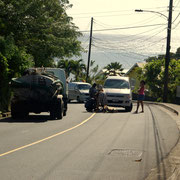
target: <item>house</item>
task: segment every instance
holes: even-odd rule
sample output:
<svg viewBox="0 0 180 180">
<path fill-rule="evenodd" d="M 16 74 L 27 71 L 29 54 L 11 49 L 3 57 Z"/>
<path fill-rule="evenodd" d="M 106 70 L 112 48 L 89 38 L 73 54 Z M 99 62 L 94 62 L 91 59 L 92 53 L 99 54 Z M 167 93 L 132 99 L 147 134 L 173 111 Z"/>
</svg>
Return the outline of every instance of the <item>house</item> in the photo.
<svg viewBox="0 0 180 180">
<path fill-rule="evenodd" d="M 125 76 L 129 77 L 130 79 L 132 89 L 135 89 L 135 87 L 139 87 L 139 83 L 140 83 L 138 79 L 136 70 L 139 66 L 139 68 L 144 68 L 146 64 L 146 62 L 139 62 L 135 63 L 126 73 Z"/>
</svg>

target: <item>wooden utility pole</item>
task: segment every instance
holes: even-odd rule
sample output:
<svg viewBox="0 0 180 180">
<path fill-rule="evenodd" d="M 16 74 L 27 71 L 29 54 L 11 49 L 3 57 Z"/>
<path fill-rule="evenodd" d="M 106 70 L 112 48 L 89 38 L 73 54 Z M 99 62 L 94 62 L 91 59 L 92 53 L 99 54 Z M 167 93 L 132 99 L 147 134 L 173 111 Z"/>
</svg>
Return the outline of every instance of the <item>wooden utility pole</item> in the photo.
<svg viewBox="0 0 180 180">
<path fill-rule="evenodd" d="M 168 22 L 167 37 L 166 51 L 165 62 L 165 67 L 164 82 L 164 89 L 163 98 L 163 102 L 167 102 L 168 92 L 168 88 L 169 70 L 170 54 L 170 50 L 171 46 L 170 48 L 171 35 L 171 31 L 172 17 L 172 16 L 173 0 L 170 0 L 169 7 L 169 15 Z"/>
<path fill-rule="evenodd" d="M 87 68 L 86 81 L 87 82 L 88 82 L 89 76 L 89 68 L 90 64 L 91 52 L 92 36 L 93 26 L 93 16 L 91 19 L 91 26 L 90 33 L 89 46 L 88 59 Z"/>
</svg>

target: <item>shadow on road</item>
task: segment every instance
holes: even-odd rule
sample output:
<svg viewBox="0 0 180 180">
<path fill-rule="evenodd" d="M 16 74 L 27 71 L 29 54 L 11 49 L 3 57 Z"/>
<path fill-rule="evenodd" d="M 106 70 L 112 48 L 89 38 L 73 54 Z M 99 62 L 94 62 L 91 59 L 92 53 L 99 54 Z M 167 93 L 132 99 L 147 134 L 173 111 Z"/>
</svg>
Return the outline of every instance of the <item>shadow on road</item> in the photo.
<svg viewBox="0 0 180 180">
<path fill-rule="evenodd" d="M 51 120 L 49 115 L 30 115 L 26 118 L 22 118 L 14 119 L 10 117 L 5 118 L 1 119 L 0 118 L 0 123 L 41 123 L 46 122 Z"/>
<path fill-rule="evenodd" d="M 84 102 L 83 102 L 71 101 L 73 102 L 68 102 L 68 104 L 84 104 Z"/>
<path fill-rule="evenodd" d="M 109 113 L 107 114 L 111 113 L 115 114 L 113 113 L 129 113 L 123 109 L 119 109 L 119 110 L 105 111 L 105 112 L 102 110 L 95 111 L 89 112 L 91 111 L 87 112 L 89 111 L 83 111 L 83 113 L 105 113 L 103 114 Z"/>
</svg>

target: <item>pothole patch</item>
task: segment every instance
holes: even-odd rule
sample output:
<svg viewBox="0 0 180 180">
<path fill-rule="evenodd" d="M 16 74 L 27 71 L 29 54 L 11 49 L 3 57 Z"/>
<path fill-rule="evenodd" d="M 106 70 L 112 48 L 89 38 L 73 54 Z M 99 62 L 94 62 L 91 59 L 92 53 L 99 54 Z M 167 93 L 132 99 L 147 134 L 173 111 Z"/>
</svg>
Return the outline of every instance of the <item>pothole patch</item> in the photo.
<svg viewBox="0 0 180 180">
<path fill-rule="evenodd" d="M 107 154 L 111 156 L 116 156 L 128 158 L 132 158 L 134 161 L 138 162 L 142 160 L 142 157 L 144 152 L 140 150 L 128 149 L 113 149 Z"/>
</svg>

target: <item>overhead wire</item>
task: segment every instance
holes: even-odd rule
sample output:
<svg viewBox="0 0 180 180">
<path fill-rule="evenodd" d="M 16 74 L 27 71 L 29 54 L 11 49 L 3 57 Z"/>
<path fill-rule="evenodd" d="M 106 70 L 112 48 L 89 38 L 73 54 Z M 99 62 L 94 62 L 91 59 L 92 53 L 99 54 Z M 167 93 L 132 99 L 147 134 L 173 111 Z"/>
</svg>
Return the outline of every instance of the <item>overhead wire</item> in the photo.
<svg viewBox="0 0 180 180">
<path fill-rule="evenodd" d="M 103 29 L 99 29 L 93 30 L 93 32 L 104 31 L 109 31 L 120 30 L 133 29 L 144 28 L 156 26 L 166 25 L 164 24 L 148 24 L 150 25 L 145 25 L 135 26 L 123 27 L 111 28 Z M 89 32 L 87 31 L 78 31 L 81 32 Z"/>
<path fill-rule="evenodd" d="M 124 54 L 115 52 L 114 54 L 112 52 L 108 52 L 111 53 L 111 56 L 110 55 L 108 56 L 107 51 L 105 48 L 100 47 L 93 45 L 95 47 L 101 50 L 102 53 L 103 51 L 104 56 L 109 57 L 107 58 L 110 59 L 112 58 L 110 57 L 113 56 L 119 61 L 119 59 L 113 55 L 115 54 L 119 54 L 118 55 L 130 58 L 131 58 L 133 57 L 129 55 L 128 57 L 127 52 L 125 56 Z M 123 61 L 127 64 L 128 64 L 129 67 L 131 67 L 131 65 L 127 60 L 123 59 L 120 60 Z M 139 59 L 141 58 L 135 57 L 132 58 L 140 60 Z"/>
<path fill-rule="evenodd" d="M 89 15 L 96 14 L 105 14 L 110 13 L 125 12 L 131 12 L 135 10 L 133 9 L 125 9 L 127 10 L 122 10 L 110 11 L 106 11 L 92 12 L 86 12 L 70 14 L 72 16 L 80 15 L 91 14 Z M 163 7 L 158 7 L 146 8 L 147 10 L 154 9 L 163 9 L 168 7 L 166 6 L 161 6 Z"/>
<path fill-rule="evenodd" d="M 132 23 L 124 26 L 127 26 L 132 25 L 130 26 L 140 24 L 145 24 L 153 21 L 157 19 L 158 17 L 155 15 L 153 15 L 153 16 L 145 20 L 137 22 L 132 24 Z M 99 26 L 107 28 L 105 27 L 113 27 L 114 29 L 114 26 L 105 24 L 101 22 L 96 19 L 94 19 L 94 23 L 99 25 Z M 154 18 L 155 17 L 157 18 Z"/>
<path fill-rule="evenodd" d="M 144 41 L 144 35 L 143 37 L 139 35 L 146 34 L 147 37 L 148 33 L 151 33 L 155 30 L 157 30 L 161 28 L 161 30 L 156 33 L 155 31 L 155 35 L 153 33 L 153 36 L 154 36 L 158 34 L 159 34 L 165 30 L 167 28 L 163 28 L 165 27 L 163 26 L 155 28 L 154 28 L 150 30 L 144 31 L 140 33 L 133 35 L 129 35 L 122 37 L 118 38 L 122 41 L 123 39 L 125 42 L 137 40 L 140 39 L 138 40 L 143 39 Z M 152 37 L 152 36 L 148 36 L 151 37 Z M 129 37 L 129 41 L 128 39 Z"/>
<path fill-rule="evenodd" d="M 146 50 L 154 45 L 163 47 L 164 46 L 160 45 L 161 42 L 166 39 L 166 37 L 155 41 L 149 41 L 149 43 L 146 42 L 151 39 L 152 39 L 162 32 L 168 28 L 164 28 L 164 25 L 168 25 L 166 24 L 155 24 L 136 26 L 130 26 L 117 28 L 111 27 L 113 28 L 106 28 L 107 26 L 110 27 L 110 25 L 105 24 L 101 22 L 95 18 L 94 21 L 94 23 L 96 27 L 97 28 L 97 26 L 104 27 L 103 29 L 98 29 L 92 30 L 95 32 L 102 33 L 100 32 L 108 31 L 112 31 L 117 30 L 119 34 L 119 30 L 123 30 L 140 28 L 155 27 L 153 26 L 157 27 L 150 30 L 143 31 L 143 32 L 128 36 L 129 39 L 127 41 L 127 36 L 124 36 L 124 44 L 122 41 L 119 43 L 123 43 L 124 48 L 118 48 L 114 45 L 118 45 L 111 42 L 100 38 L 97 38 L 98 33 L 95 33 L 95 37 L 93 37 L 93 45 L 91 45 L 95 48 L 103 49 L 103 52 L 105 55 L 108 49 L 110 53 L 117 53 L 117 51 L 122 51 L 118 54 L 122 55 L 123 53 L 130 54 L 130 56 L 128 57 L 132 58 L 132 54 L 138 56 L 145 57 L 147 58 L 150 51 L 148 50 L 147 54 L 138 53 L 138 51 L 141 51 Z M 142 37 L 134 37 L 136 36 L 144 34 L 147 35 L 149 32 L 150 36 L 146 38 Z M 180 15 L 180 12 L 176 17 L 173 22 L 176 22 Z M 133 41 L 132 44 L 131 48 L 128 43 L 129 41 Z M 132 52 L 133 48 L 136 49 L 137 52 Z M 176 25 L 175 29 L 180 23 L 180 20 Z M 83 33 L 85 33 L 90 31 L 79 31 Z M 135 45 L 138 41 L 140 45 L 139 47 L 139 45 L 135 46 Z M 149 18 L 149 22 L 153 21 L 151 18 L 153 17 Z M 147 18 L 144 22 L 147 23 L 149 23 L 148 22 Z M 179 4 L 180 1 L 179 0 L 177 4 Z M 138 59 L 139 59 L 139 57 L 135 57 Z M 123 39 L 122 37 L 121 40 Z M 162 52 L 162 47 L 161 50 Z M 153 31 L 153 35 L 152 33 Z"/>
</svg>

